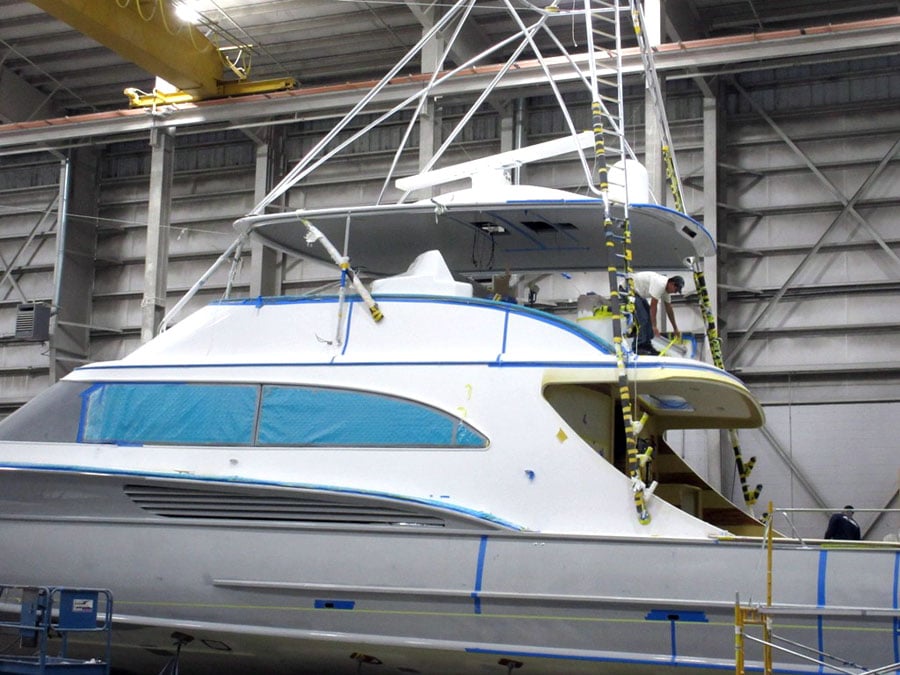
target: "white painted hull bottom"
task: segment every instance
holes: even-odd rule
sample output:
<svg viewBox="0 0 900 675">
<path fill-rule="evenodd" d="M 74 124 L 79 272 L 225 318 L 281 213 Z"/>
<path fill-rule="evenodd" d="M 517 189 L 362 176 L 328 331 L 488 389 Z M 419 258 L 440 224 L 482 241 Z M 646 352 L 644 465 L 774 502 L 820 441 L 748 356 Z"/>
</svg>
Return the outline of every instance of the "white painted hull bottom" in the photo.
<svg viewBox="0 0 900 675">
<path fill-rule="evenodd" d="M 193 675 L 228 672 L 355 673 L 360 666 L 352 654 L 367 654 L 385 664 L 376 672 L 438 673 L 503 672 L 509 662 L 523 662 L 526 673 L 661 673 L 734 669 L 734 600 L 765 602 L 766 551 L 760 542 L 627 539 L 420 527 L 311 526 L 274 522 L 124 516 L 123 477 L 99 477 L 64 488 L 52 474 L 10 471 L 0 473 L 0 517 L 4 534 L 2 577 L 6 584 L 109 587 L 115 596 L 114 666 L 124 672 L 157 674 L 173 651 L 171 634 L 175 629 L 195 637 L 181 652 L 181 672 Z M 900 551 L 780 544 L 775 548 L 773 589 L 776 606 L 794 606 L 792 613 L 775 616 L 774 633 L 870 669 L 898 660 L 898 581 Z M 776 651 L 777 672 L 820 672 L 818 667 Z M 747 657 L 758 671 L 762 648 L 748 644 Z M 376 668 L 362 663 L 361 673 Z"/>
</svg>

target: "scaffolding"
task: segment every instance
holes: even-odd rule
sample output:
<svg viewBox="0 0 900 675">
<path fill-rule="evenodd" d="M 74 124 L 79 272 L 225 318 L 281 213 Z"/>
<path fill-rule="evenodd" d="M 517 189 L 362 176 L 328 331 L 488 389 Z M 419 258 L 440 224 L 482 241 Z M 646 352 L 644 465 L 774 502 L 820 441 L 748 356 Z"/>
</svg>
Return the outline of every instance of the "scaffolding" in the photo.
<svg viewBox="0 0 900 675">
<path fill-rule="evenodd" d="M 82 675 L 110 675 L 111 630 L 113 601 L 110 590 L 90 588 L 11 586 L 0 586 L 0 618 L 18 612 L 18 619 L 0 621 L 0 632 L 17 636 L 17 645 L 0 653 L 0 673 L 13 673 L 21 675 L 44 675 L 48 673 L 78 673 Z M 100 638 L 93 645 L 99 652 L 98 656 L 87 659 L 70 657 L 70 639 L 89 635 Z"/>
<path fill-rule="evenodd" d="M 774 525 L 776 513 L 796 511 L 798 509 L 775 509 L 769 501 L 765 535 L 766 553 L 766 597 L 764 605 L 742 604 L 740 596 L 736 594 L 734 611 L 735 661 L 735 675 L 746 675 L 748 671 L 759 672 L 759 666 L 747 667 L 747 651 L 748 643 L 760 645 L 762 650 L 762 675 L 771 675 L 775 672 L 773 666 L 773 653 L 777 652 L 815 666 L 819 673 L 835 673 L 845 675 L 883 675 L 900 671 L 900 661 L 875 668 L 867 668 L 834 654 L 786 638 L 777 634 L 774 629 L 774 617 L 780 614 L 798 612 L 797 608 L 784 610 L 773 604 L 773 555 L 775 534 Z M 809 610 L 822 617 L 834 612 L 822 607 L 813 607 Z M 900 617 L 893 620 L 895 639 L 900 638 Z M 761 637 L 754 636 L 749 630 L 754 627 L 760 628 Z M 859 608 L 860 613 L 877 613 L 875 609 Z M 846 616 L 845 609 L 835 616 Z"/>
</svg>

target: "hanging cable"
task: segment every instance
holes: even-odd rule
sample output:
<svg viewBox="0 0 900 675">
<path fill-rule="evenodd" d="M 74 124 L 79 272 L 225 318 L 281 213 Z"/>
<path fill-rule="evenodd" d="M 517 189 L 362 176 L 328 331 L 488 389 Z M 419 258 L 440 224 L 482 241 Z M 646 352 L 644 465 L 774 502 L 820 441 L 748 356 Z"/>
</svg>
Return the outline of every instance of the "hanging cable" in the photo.
<svg viewBox="0 0 900 675">
<path fill-rule="evenodd" d="M 707 286 L 702 268 L 699 260 L 695 259 L 691 261 L 695 284 L 698 294 L 698 302 L 706 327 L 706 332 L 711 355 L 714 365 L 720 369 L 724 369 L 724 361 L 721 346 L 721 340 L 719 336 Z M 733 454 L 735 467 L 740 483 L 745 504 L 749 507 L 751 512 L 762 490 L 762 485 L 751 488 L 749 484 L 749 477 L 756 462 L 756 457 L 751 457 L 749 461 L 744 461 L 742 454 L 737 430 L 731 428 L 728 432 Z"/>
</svg>

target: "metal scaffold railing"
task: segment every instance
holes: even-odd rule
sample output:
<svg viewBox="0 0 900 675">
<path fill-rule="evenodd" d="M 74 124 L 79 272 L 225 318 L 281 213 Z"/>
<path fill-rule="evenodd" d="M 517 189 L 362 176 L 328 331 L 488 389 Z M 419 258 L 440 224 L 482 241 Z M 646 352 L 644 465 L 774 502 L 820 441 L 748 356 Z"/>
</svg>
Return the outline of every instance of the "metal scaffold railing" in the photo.
<svg viewBox="0 0 900 675">
<path fill-rule="evenodd" d="M 883 675 L 900 672 L 900 661 L 874 668 L 869 668 L 824 650 L 821 644 L 812 646 L 792 640 L 776 633 L 775 619 L 778 614 L 799 615 L 807 608 L 821 619 L 826 616 L 846 617 L 854 614 L 876 616 L 884 614 L 884 609 L 876 607 L 838 607 L 831 609 L 818 605 L 809 608 L 795 605 L 780 608 L 774 601 L 773 591 L 775 566 L 774 562 L 775 538 L 783 536 L 775 532 L 776 515 L 787 515 L 797 512 L 830 511 L 826 509 L 775 508 L 771 500 L 768 505 L 765 534 L 766 573 L 765 590 L 765 602 L 761 604 L 742 603 L 739 594 L 735 598 L 734 627 L 735 675 L 745 675 L 749 672 L 760 672 L 760 664 L 763 675 L 770 675 L 775 671 L 773 656 L 776 652 L 801 664 L 810 664 L 820 673 L 831 673 L 841 675 Z M 762 663 L 748 666 L 748 647 L 751 643 L 760 646 L 762 653 Z M 896 655 L 899 620 L 894 617 L 894 650 Z M 884 513 L 898 511 L 893 509 L 868 509 L 873 512 Z M 758 626 L 761 636 L 752 635 L 749 630 Z M 795 539 L 806 549 L 807 544 L 799 537 Z M 874 546 L 892 545 L 879 543 Z M 897 608 L 894 603 L 894 614 Z"/>
<path fill-rule="evenodd" d="M 105 589 L 87 588 L 17 586 L 0 584 L 0 606 L 9 612 L 10 608 L 18 606 L 19 620 L 0 620 L 0 634 L 13 634 L 16 639 L 6 647 L 0 658 L 0 673 L 15 673 L 21 675 L 43 675 L 51 673 L 78 673 L 82 675 L 110 675 L 110 665 L 113 600 L 111 592 Z M 94 635 L 96 641 L 89 643 L 97 653 L 92 659 L 78 658 L 69 655 L 70 641 Z"/>
<path fill-rule="evenodd" d="M 627 472 L 631 480 L 634 504 L 639 522 L 646 525 L 651 521 L 646 501 L 648 490 L 641 470 L 642 464 L 638 446 L 638 432 L 634 418 L 635 414 L 625 357 L 626 315 L 632 314 L 634 294 L 630 229 L 628 218 L 627 180 L 623 180 L 626 194 L 621 218 L 613 218 L 609 186 L 610 165 L 621 167 L 624 173 L 625 147 L 623 102 L 624 98 L 622 59 L 622 25 L 628 11 L 627 3 L 617 1 L 598 3 L 585 2 L 585 13 L 589 75 L 592 97 L 591 107 L 597 181 L 596 185 L 603 198 L 604 209 L 603 220 L 607 253 L 607 266 L 613 334 L 617 365 L 617 379 L 625 432 Z M 601 78 L 598 74 L 595 41 L 598 37 L 607 42 L 612 41 L 613 72 L 611 77 Z M 624 298 L 620 286 L 620 276 L 624 281 Z"/>
</svg>

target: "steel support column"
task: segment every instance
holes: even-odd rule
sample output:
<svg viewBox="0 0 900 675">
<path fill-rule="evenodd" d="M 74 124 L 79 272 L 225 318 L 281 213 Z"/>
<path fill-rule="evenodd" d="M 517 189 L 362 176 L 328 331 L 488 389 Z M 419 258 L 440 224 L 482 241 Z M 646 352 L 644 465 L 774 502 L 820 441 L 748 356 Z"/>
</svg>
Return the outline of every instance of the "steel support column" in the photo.
<svg viewBox="0 0 900 675">
<path fill-rule="evenodd" d="M 168 252 L 171 200 L 171 192 L 174 170 L 174 134 L 167 130 L 153 129 L 151 133 L 150 142 L 152 149 L 150 182 L 148 198 L 148 216 L 145 258 L 144 291 L 142 302 L 141 341 L 145 343 L 152 339 L 165 313 L 166 306 Z"/>
<path fill-rule="evenodd" d="M 424 168 L 434 155 L 436 149 L 440 142 L 441 112 L 433 95 L 426 100 L 419 116 L 419 146 L 418 165 L 420 170 Z M 431 40 L 424 46 L 421 56 L 421 69 L 423 73 L 434 73 L 441 67 L 441 58 L 446 48 L 445 39 L 442 35 L 435 39 Z M 423 35 L 432 29 L 437 18 L 434 4 L 426 9 L 422 10 L 418 17 L 423 26 Z M 434 188 L 430 187 L 427 196 L 434 196 Z"/>
<path fill-rule="evenodd" d="M 56 313 L 50 346 L 50 381 L 56 381 L 90 358 L 90 331 L 97 237 L 96 226 L 99 197 L 99 151 L 91 146 L 74 150 L 71 157 L 63 162 L 60 184 L 60 202 L 57 241 L 57 264 L 55 272 L 55 289 L 53 303 Z"/>
<path fill-rule="evenodd" d="M 283 146 L 283 128 L 273 127 L 265 130 L 262 136 L 251 135 L 256 148 L 254 188 L 254 204 L 260 203 L 275 183 L 277 178 L 285 172 Z M 280 295 L 282 290 L 281 266 L 282 254 L 254 240 L 251 244 L 251 260 L 250 293 L 251 297 Z"/>
</svg>

